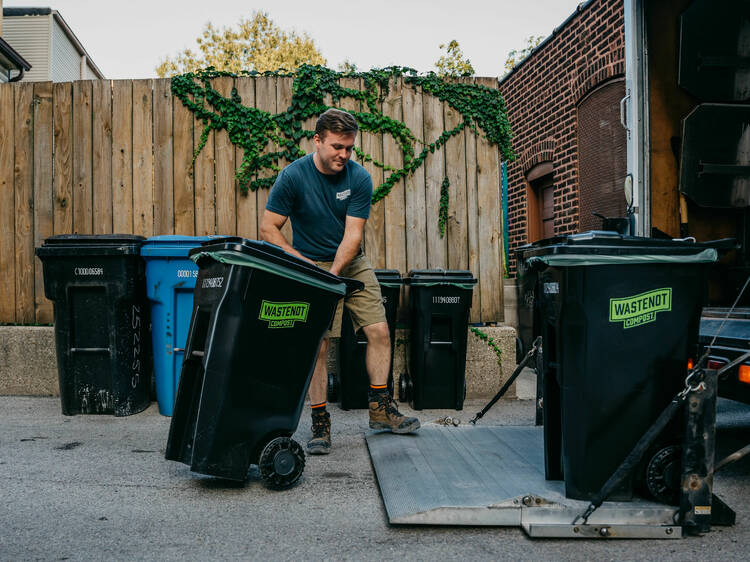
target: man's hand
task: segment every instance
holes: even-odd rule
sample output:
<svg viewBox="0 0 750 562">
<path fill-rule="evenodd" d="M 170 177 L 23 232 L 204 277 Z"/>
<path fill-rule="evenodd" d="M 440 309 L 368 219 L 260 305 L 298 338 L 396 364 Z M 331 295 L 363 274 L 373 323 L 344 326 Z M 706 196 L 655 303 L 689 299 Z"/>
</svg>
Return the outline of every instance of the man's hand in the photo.
<svg viewBox="0 0 750 562">
<path fill-rule="evenodd" d="M 367 220 L 347 215 L 346 218 L 344 235 L 341 242 L 338 247 L 334 261 L 330 269 L 330 273 L 337 275 L 346 267 L 359 252 L 365 225 Z"/>
<path fill-rule="evenodd" d="M 260 236 L 261 240 L 267 241 L 280 247 L 287 252 L 313 264 L 315 262 L 304 256 L 292 247 L 281 232 L 281 229 L 289 218 L 265 209 L 260 228 Z"/>
</svg>

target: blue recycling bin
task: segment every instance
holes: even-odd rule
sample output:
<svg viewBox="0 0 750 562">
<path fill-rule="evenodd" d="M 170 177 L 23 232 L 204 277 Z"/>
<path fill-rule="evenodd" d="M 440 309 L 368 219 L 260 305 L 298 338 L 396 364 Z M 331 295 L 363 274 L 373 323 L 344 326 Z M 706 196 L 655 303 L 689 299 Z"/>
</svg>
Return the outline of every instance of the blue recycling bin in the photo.
<svg viewBox="0 0 750 562">
<path fill-rule="evenodd" d="M 160 413 L 166 416 L 172 415 L 193 307 L 193 293 L 199 269 L 188 256 L 189 251 L 213 237 L 204 237 L 169 235 L 150 237 L 144 243 L 141 249 L 141 255 L 146 263 L 146 272 L 147 296 L 151 304 L 152 333 L 156 395 Z"/>
</svg>

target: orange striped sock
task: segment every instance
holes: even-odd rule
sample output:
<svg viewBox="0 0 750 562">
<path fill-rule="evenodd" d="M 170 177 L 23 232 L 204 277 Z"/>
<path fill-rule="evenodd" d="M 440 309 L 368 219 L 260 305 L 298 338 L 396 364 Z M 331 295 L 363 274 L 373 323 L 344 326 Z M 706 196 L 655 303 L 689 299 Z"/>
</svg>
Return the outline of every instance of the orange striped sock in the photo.
<svg viewBox="0 0 750 562">
<path fill-rule="evenodd" d="M 325 411 L 327 403 L 326 402 L 322 402 L 322 403 L 315 404 L 311 404 L 311 408 L 314 410 L 319 411 Z"/>
<path fill-rule="evenodd" d="M 371 383 L 370 388 L 370 390 L 377 391 L 382 391 L 387 389 L 387 385 L 372 385 Z"/>
</svg>

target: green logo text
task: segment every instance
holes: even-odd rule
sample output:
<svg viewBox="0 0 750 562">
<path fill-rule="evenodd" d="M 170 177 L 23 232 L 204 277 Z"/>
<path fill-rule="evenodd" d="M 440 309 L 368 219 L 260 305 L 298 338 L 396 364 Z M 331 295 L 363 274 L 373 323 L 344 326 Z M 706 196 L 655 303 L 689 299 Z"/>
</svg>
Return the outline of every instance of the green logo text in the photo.
<svg viewBox="0 0 750 562">
<path fill-rule="evenodd" d="M 295 322 L 306 322 L 309 307 L 309 303 L 299 302 L 272 302 L 263 300 L 261 304 L 259 319 L 268 322 L 268 328 L 290 328 L 294 326 Z"/>
<path fill-rule="evenodd" d="M 646 292 L 630 297 L 610 299 L 609 312 L 609 322 L 623 322 L 623 327 L 626 329 L 646 324 L 655 321 L 657 312 L 671 311 L 672 301 L 672 288 L 662 288 Z"/>
</svg>

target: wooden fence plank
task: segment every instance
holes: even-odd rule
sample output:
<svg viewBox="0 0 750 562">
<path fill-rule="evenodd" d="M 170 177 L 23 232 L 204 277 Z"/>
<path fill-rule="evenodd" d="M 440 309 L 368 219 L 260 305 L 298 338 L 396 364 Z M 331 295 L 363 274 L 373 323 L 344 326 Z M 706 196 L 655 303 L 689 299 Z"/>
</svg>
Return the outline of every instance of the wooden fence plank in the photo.
<svg viewBox="0 0 750 562">
<path fill-rule="evenodd" d="M 93 82 L 92 101 L 93 120 L 92 125 L 92 149 L 93 155 L 92 178 L 93 212 L 93 230 L 95 234 L 107 234 L 113 232 L 112 201 L 112 89 L 110 81 L 98 80 Z"/>
<path fill-rule="evenodd" d="M 154 212 L 154 235 L 174 234 L 175 229 L 174 220 L 173 155 L 172 102 L 170 79 L 154 80 L 153 107 L 154 133 L 154 200 L 153 204 Z"/>
<path fill-rule="evenodd" d="M 193 155 L 193 115 L 184 105 L 179 98 L 172 97 L 173 113 L 173 126 L 174 136 L 173 140 L 174 160 L 173 166 L 174 180 L 174 214 L 175 234 L 189 236 L 195 234 L 194 170 L 192 165 Z"/>
<path fill-rule="evenodd" d="M 361 105 L 359 101 L 353 98 L 347 97 L 339 100 L 337 107 L 343 110 L 350 111 L 361 111 Z M 339 80 L 340 86 L 351 89 L 360 90 L 361 88 L 361 80 L 357 78 L 343 78 Z M 362 135 L 360 132 L 355 139 L 355 148 L 362 150 Z M 364 235 L 363 233 L 362 248 L 365 244 Z M 356 160 L 356 155 L 352 153 L 352 158 Z"/>
<path fill-rule="evenodd" d="M 53 88 L 51 82 L 36 82 L 34 86 L 34 114 L 33 118 L 34 156 L 33 174 L 34 182 L 34 247 L 40 247 L 46 237 L 53 236 L 53 179 L 52 158 L 53 136 Z M 34 267 L 35 305 L 35 322 L 44 324 L 53 322 L 53 303 L 44 297 L 43 267 L 40 260 L 32 258 Z"/>
<path fill-rule="evenodd" d="M 241 236 L 253 239 L 258 239 L 258 233 L 257 193 L 249 190 L 242 192 L 240 187 L 235 181 L 236 195 L 236 211 L 237 215 L 236 224 L 236 233 Z M 255 107 L 255 79 L 251 77 L 242 77 L 236 79 L 236 84 L 237 92 L 244 106 L 251 108 Z M 235 147 L 235 161 L 238 169 L 241 164 L 244 153 L 243 149 L 239 147 Z"/>
<path fill-rule="evenodd" d="M 7 289 L 0 291 L 0 322 L 15 322 L 15 286 L 13 281 L 15 277 L 15 202 L 14 179 L 14 128 L 15 120 L 14 97 L 14 86 L 10 84 L 1 84 L 0 89 L 0 269 L 8 281 Z"/>
<path fill-rule="evenodd" d="M 74 233 L 83 234 L 89 234 L 93 233 L 92 158 L 92 81 L 73 81 L 73 227 Z"/>
<path fill-rule="evenodd" d="M 257 109 L 274 114 L 276 113 L 276 78 L 272 76 L 256 77 L 256 105 Z M 257 208 L 258 224 L 260 226 L 268 197 L 269 189 L 261 188 L 257 190 Z M 263 151 L 265 153 L 279 149 L 274 143 L 269 142 Z M 267 170 L 266 170 L 258 174 L 258 178 L 267 178 L 275 173 Z"/>
<path fill-rule="evenodd" d="M 154 235 L 153 186 L 153 119 L 152 106 L 153 102 L 152 85 L 152 80 L 133 80 L 133 203 L 134 233 L 147 237 Z"/>
<path fill-rule="evenodd" d="M 53 111 L 54 133 L 54 157 L 53 161 L 54 171 L 54 177 L 53 222 L 54 234 L 69 234 L 73 232 L 72 199 L 73 195 L 72 146 L 72 83 L 54 83 L 53 90 L 54 107 Z"/>
<path fill-rule="evenodd" d="M 112 139 L 113 213 L 113 229 L 115 233 L 133 233 L 133 196 L 132 141 L 132 80 L 115 80 L 113 84 L 113 95 L 112 102 L 113 108 Z"/>
<path fill-rule="evenodd" d="M 276 103 L 277 113 L 282 113 L 287 111 L 292 101 L 292 89 L 294 77 L 278 77 L 276 88 Z M 285 225 L 282 227 L 281 232 L 289 243 L 293 245 L 293 236 L 292 232 L 291 221 L 287 221 Z M 278 162 L 279 169 L 282 169 L 290 163 L 287 159 L 283 159 Z"/>
<path fill-rule="evenodd" d="M 385 199 L 386 235 L 386 266 L 401 272 L 406 271 L 406 237 L 405 230 L 406 226 L 405 209 L 404 181 L 400 180 L 394 186 L 390 193 Z M 392 83 L 388 97 L 384 100 L 383 107 L 384 114 L 398 121 L 402 121 L 402 103 L 401 94 L 403 86 L 402 80 L 398 79 Z M 383 141 L 383 161 L 385 165 L 398 169 L 403 166 L 403 157 L 401 150 L 396 141 L 391 135 L 385 135 Z"/>
<path fill-rule="evenodd" d="M 480 137 L 477 141 L 477 171 L 480 262 L 481 274 L 478 285 L 481 293 L 481 317 L 483 322 L 501 322 L 504 314 L 503 305 L 503 291 L 501 257 L 502 242 L 500 234 L 501 215 L 500 196 L 499 152 L 497 147 Z M 489 87 L 496 87 L 496 80 L 478 78 L 477 82 Z"/>
<path fill-rule="evenodd" d="M 372 205 L 369 218 L 366 225 L 365 234 L 365 250 L 370 261 L 374 267 L 382 269 L 386 267 L 385 252 L 386 241 L 385 210 L 385 202 L 381 200 Z M 383 162 L 383 151 L 382 136 L 367 132 L 361 132 L 362 152 L 378 162 Z M 384 172 L 382 168 L 374 165 L 373 161 L 361 162 L 372 178 L 374 191 L 384 182 Z M 377 109 L 382 111 L 382 104 L 378 101 Z M 363 111 L 369 111 L 369 108 L 363 108 Z"/>
<path fill-rule="evenodd" d="M 427 258 L 429 268 L 447 268 L 447 237 L 441 238 L 438 224 L 441 192 L 441 188 L 445 172 L 445 153 L 443 147 L 427 155 L 424 165 L 425 169 L 425 190 Z M 436 141 L 444 131 L 442 104 L 439 99 L 426 93 L 423 98 L 424 132 L 424 141 L 428 145 Z"/>
<path fill-rule="evenodd" d="M 462 270 L 468 268 L 467 194 L 466 185 L 465 131 L 462 132 L 448 140 L 445 147 L 446 159 L 446 174 L 450 182 L 449 191 L 449 203 L 448 218 L 446 226 L 446 236 L 448 240 L 448 265 L 450 269 Z M 462 114 L 444 102 L 444 121 L 446 130 L 452 130 L 463 121 Z"/>
<path fill-rule="evenodd" d="M 19 83 L 14 85 L 15 95 L 15 164 L 14 168 L 15 200 L 15 280 L 16 302 L 16 323 L 33 323 L 35 319 L 33 258 L 34 252 L 33 217 L 33 83 Z"/>
<path fill-rule="evenodd" d="M 216 194 L 216 216 L 217 223 L 216 230 L 218 234 L 234 235 L 236 227 L 235 162 L 235 149 L 229 138 L 226 130 L 216 131 L 215 140 Z M 212 82 L 212 86 L 225 98 L 230 98 L 234 82 L 233 77 L 219 77 Z"/>
<path fill-rule="evenodd" d="M 468 267 L 476 278 L 480 279 L 481 271 L 479 257 L 479 241 L 478 218 L 479 210 L 477 196 L 477 144 L 476 135 L 472 132 L 467 132 L 465 138 L 467 193 L 467 229 L 468 255 Z M 470 322 L 476 323 L 481 321 L 481 291 L 475 286 L 470 314 Z"/>
<path fill-rule="evenodd" d="M 216 234 L 216 217 L 214 169 L 215 157 L 215 132 L 211 131 L 203 148 L 195 158 L 194 169 L 195 191 L 195 235 L 200 236 Z M 205 126 L 199 119 L 194 118 L 193 128 L 193 143 L 195 148 L 199 147 L 200 139 Z"/>
<path fill-rule="evenodd" d="M 425 196 L 425 170 L 421 165 L 415 172 L 406 178 L 405 194 L 407 267 L 404 274 L 413 269 L 423 269 L 427 267 L 426 219 Z M 422 95 L 421 88 L 418 92 L 411 85 L 404 85 L 403 92 L 403 106 L 404 124 L 409 128 L 416 138 L 421 140 L 423 136 L 423 118 Z M 422 143 L 415 143 L 415 158 L 423 148 Z"/>
</svg>

